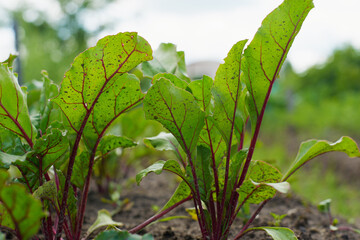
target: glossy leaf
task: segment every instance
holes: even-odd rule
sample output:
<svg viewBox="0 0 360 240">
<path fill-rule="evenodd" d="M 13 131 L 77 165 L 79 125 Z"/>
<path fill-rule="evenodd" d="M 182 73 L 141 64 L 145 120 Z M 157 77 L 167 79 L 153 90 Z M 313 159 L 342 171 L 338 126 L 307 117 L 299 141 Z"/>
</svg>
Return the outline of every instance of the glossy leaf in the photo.
<svg viewBox="0 0 360 240">
<path fill-rule="evenodd" d="M 191 82 L 187 74 L 185 60 L 184 56 L 184 52 L 176 50 L 176 45 L 169 43 L 162 43 L 159 47 L 154 53 L 154 60 L 147 62 L 142 63 L 142 69 L 145 75 L 152 77 L 159 73 L 171 73 L 175 75 L 186 82 Z"/>
<path fill-rule="evenodd" d="M 269 186 L 276 190 L 277 191 L 283 193 L 287 193 L 290 189 L 290 184 L 287 182 L 271 183 L 265 183 L 267 182 L 262 183 L 258 183 L 250 179 L 253 185 L 259 187 L 257 186 L 264 185 Z"/>
<path fill-rule="evenodd" d="M 184 179 L 186 177 L 185 176 L 179 164 L 176 160 L 170 160 L 166 161 L 160 160 L 158 161 L 147 168 L 139 172 L 136 176 L 136 180 L 137 184 L 141 184 L 140 183 L 144 177 L 146 177 L 148 174 L 153 172 L 154 173 L 158 175 L 162 173 L 163 170 L 165 170 L 173 173 L 179 176 Z"/>
<path fill-rule="evenodd" d="M 99 145 L 99 150 L 103 153 L 101 154 L 105 154 L 117 148 L 127 148 L 136 146 L 137 144 L 130 139 L 126 137 L 121 136 L 109 135 L 105 135 Z"/>
<path fill-rule="evenodd" d="M 160 151 L 167 150 L 171 150 L 176 152 L 180 146 L 178 142 L 174 136 L 170 133 L 160 132 L 157 136 L 153 137 L 149 137 L 144 139 L 144 142 L 146 146 L 151 148 L 156 149 Z"/>
<path fill-rule="evenodd" d="M 104 227 L 112 226 L 121 227 L 124 225 L 123 223 L 114 221 L 111 217 L 110 213 L 107 210 L 103 209 L 98 211 L 98 215 L 96 220 L 95 221 L 89 228 L 86 235 L 88 236 L 93 232 L 98 229 Z"/>
<path fill-rule="evenodd" d="M 134 75 L 130 75 L 126 73 L 142 62 L 152 59 L 152 52 L 148 43 L 136 33 L 118 33 L 120 34 L 106 37 L 100 40 L 95 47 L 90 48 L 76 57 L 74 62 L 62 81 L 60 93 L 53 101 L 58 104 L 66 116 L 73 130 L 78 133 L 84 126 L 86 135 L 91 136 L 99 137 L 105 129 L 116 118 L 139 103 L 144 96 L 141 92 L 138 78 Z"/>
<path fill-rule="evenodd" d="M 294 40 L 300 29 L 304 20 L 309 12 L 314 6 L 312 0 L 285 0 L 282 4 L 267 16 L 263 21 L 261 26 L 258 30 L 253 39 L 244 52 L 244 58 L 242 70 L 245 83 L 250 94 L 248 99 L 250 116 L 253 126 L 253 130 L 259 116 L 263 114 L 264 110 L 263 106 L 267 101 L 274 82 L 278 76 L 282 65 Z"/>
<path fill-rule="evenodd" d="M 146 234 L 142 236 L 135 234 L 131 234 L 125 231 L 121 231 L 109 230 L 110 231 L 105 231 L 99 234 L 95 239 L 96 240 L 154 240 L 154 239 L 150 234 Z"/>
<path fill-rule="evenodd" d="M 188 92 L 182 89 L 176 87 L 168 80 L 162 78 L 153 85 L 149 90 L 144 100 L 144 108 L 146 119 L 157 120 L 175 136 L 185 152 L 189 155 L 195 148 L 199 135 L 204 123 L 204 115 L 193 96 Z"/>
<path fill-rule="evenodd" d="M 285 180 L 289 177 L 298 169 L 306 163 L 315 157 L 324 153 L 334 151 L 342 152 L 346 153 L 350 157 L 360 157 L 360 151 L 355 141 L 348 137 L 342 137 L 337 141 L 333 143 L 328 141 L 320 140 L 311 140 L 304 142 L 301 144 L 297 155 L 294 161 L 286 173 L 283 177 L 283 180 Z"/>
<path fill-rule="evenodd" d="M 225 63 L 220 65 L 216 73 L 213 90 L 212 89 L 215 101 L 214 114 L 213 118 L 216 125 L 226 142 L 230 142 L 230 137 L 234 130 L 240 134 L 243 130 L 243 126 L 247 116 L 247 111 L 245 110 L 244 97 L 246 94 L 245 86 L 241 81 L 240 77 L 242 61 L 242 53 L 247 40 L 243 40 L 235 44 L 231 49 L 225 59 Z"/>
<path fill-rule="evenodd" d="M 248 231 L 255 230 L 262 230 L 266 232 L 275 240 L 297 240 L 297 238 L 292 230 L 282 227 L 256 227 L 248 229 Z"/>
<path fill-rule="evenodd" d="M 31 122 L 28 109 L 26 95 L 26 89 L 19 86 L 17 78 L 12 69 L 13 68 L 9 68 L 7 63 L 0 63 L 0 125 L 5 128 L 6 128 L 15 133 L 26 140 L 32 148 L 32 145 L 36 136 L 36 131 Z"/>
<path fill-rule="evenodd" d="M 281 173 L 276 168 L 265 162 L 261 161 L 253 161 L 250 166 L 246 181 L 241 185 L 238 191 L 242 199 L 246 199 L 246 203 L 251 203 L 258 204 L 267 199 L 271 198 L 275 195 L 276 191 L 272 186 L 267 186 L 268 183 L 278 183 L 281 179 Z M 258 184 L 254 184 L 254 182 Z"/>
<path fill-rule="evenodd" d="M 10 167 L 10 165 L 12 165 L 17 162 L 17 163 L 26 161 L 26 159 L 29 153 L 27 153 L 21 156 L 9 154 L 2 152 L 0 152 L 0 168 L 4 168 L 9 169 Z"/>
<path fill-rule="evenodd" d="M 45 215 L 42 208 L 41 202 L 30 195 L 22 185 L 18 184 L 14 184 L 6 185 L 5 182 L 9 175 L 5 170 L 0 170 L 0 225 L 15 230 L 18 238 L 23 239 L 30 239 L 33 235 L 37 233 L 40 227 L 41 221 L 40 221 Z"/>
</svg>

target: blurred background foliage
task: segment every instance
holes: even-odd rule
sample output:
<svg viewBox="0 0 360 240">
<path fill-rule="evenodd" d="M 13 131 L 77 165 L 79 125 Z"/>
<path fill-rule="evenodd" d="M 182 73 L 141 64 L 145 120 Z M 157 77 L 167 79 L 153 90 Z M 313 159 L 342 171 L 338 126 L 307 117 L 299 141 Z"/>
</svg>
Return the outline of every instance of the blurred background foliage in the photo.
<svg viewBox="0 0 360 240">
<path fill-rule="evenodd" d="M 347 134 L 360 143 L 360 114 L 359 110 L 360 98 L 360 51 L 349 45 L 335 50 L 325 63 L 312 67 L 301 73 L 295 72 L 289 62 L 285 63 L 279 78 L 274 86 L 263 124 L 260 138 L 254 158 L 262 159 L 275 164 L 284 172 L 294 158 L 301 142 L 310 138 L 325 139 L 333 141 Z M 16 32 L 20 63 L 17 67 L 22 84 L 27 85 L 30 92 L 29 101 L 35 103 L 38 96 L 36 89 L 36 80 L 41 78 L 41 70 L 46 69 L 53 80 L 59 84 L 63 75 L 73 61 L 74 57 L 87 48 L 89 40 L 105 29 L 113 27 L 110 22 L 94 25 L 90 28 L 86 27 L 82 19 L 85 14 L 89 15 L 94 10 L 98 11 L 115 0 L 52 0 L 62 13 L 54 20 L 46 11 L 33 8 L 25 3 L 14 10 L 6 12 L 6 18 L 0 19 L 0 26 L 6 26 L 13 25 Z M 315 204 L 327 198 L 332 198 L 334 212 L 352 218 L 359 217 L 360 181 L 358 174 L 360 167 L 359 159 L 348 159 L 342 154 L 329 154 L 308 164 L 304 170 L 300 171 L 291 178 L 293 188 L 295 193 L 301 195 Z M 151 150 L 144 148 L 140 149 L 121 151 L 110 157 L 107 163 L 109 171 L 105 171 L 106 176 L 101 175 L 103 170 L 99 163 L 95 169 L 95 174 L 100 185 L 106 184 L 107 179 L 119 179 L 118 172 L 113 170 L 121 168 L 126 169 L 123 175 L 128 175 L 129 166 L 140 164 L 139 159 L 146 158 L 145 167 L 151 162 L 158 159 Z M 120 119 L 116 127 L 119 132 L 133 139 L 141 144 L 143 138 L 153 136 L 162 130 L 161 126 L 145 120 L 141 111 L 135 109 L 132 113 Z M 122 162 L 117 161 L 121 156 Z"/>
</svg>

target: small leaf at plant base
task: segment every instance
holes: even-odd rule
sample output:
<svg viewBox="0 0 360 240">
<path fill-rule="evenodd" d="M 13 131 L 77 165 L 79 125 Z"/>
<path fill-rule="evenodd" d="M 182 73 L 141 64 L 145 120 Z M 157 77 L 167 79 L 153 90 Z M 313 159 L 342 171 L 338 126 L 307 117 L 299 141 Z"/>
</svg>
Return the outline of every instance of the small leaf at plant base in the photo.
<svg viewBox="0 0 360 240">
<path fill-rule="evenodd" d="M 7 63 L 0 63 L 0 125 L 19 135 L 20 137 L 24 138 L 31 146 L 31 148 L 36 136 L 36 131 L 31 122 L 28 109 L 27 102 L 26 93 L 26 89 L 19 86 L 17 78 L 12 69 L 8 65 Z"/>
<path fill-rule="evenodd" d="M 41 202 L 30 195 L 25 188 L 25 187 L 19 184 L 12 184 L 8 185 L 4 184 L 0 184 L 0 224 L 1 226 L 10 228 L 16 231 L 18 239 L 30 239 L 33 235 L 37 233 L 41 223 L 41 220 L 45 215 L 44 211 L 43 213 Z M 8 173 L 4 170 L 0 170 L 0 182 L 4 183 L 7 177 L 8 177 Z"/>
<path fill-rule="evenodd" d="M 196 209 L 194 208 L 187 208 L 185 209 L 187 213 L 191 216 L 192 220 L 198 221 L 197 212 L 196 214 Z"/>
<path fill-rule="evenodd" d="M 282 227 L 255 227 L 247 230 L 247 231 L 258 230 L 262 230 L 266 232 L 275 240 L 297 240 L 297 238 L 292 230 Z"/>
<path fill-rule="evenodd" d="M 281 67 L 296 36 L 300 30 L 301 26 L 309 12 L 314 6 L 312 0 L 285 0 L 282 4 L 268 15 L 263 21 L 261 26 L 244 52 L 244 57 L 242 69 L 243 72 L 242 77 L 249 91 L 249 96 L 247 100 L 253 132 L 260 116 L 262 118 L 265 109 L 264 107 L 270 94 L 274 81 L 278 77 Z"/>
<path fill-rule="evenodd" d="M 99 234 L 95 239 L 96 240 L 154 240 L 154 239 L 150 234 L 146 234 L 142 236 L 135 234 L 131 234 L 126 231 L 122 231 L 110 230 L 109 231 L 105 231 Z"/>
<path fill-rule="evenodd" d="M 144 142 L 146 146 L 151 148 L 156 149 L 160 151 L 167 150 L 178 151 L 178 150 L 180 146 L 178 142 L 174 136 L 170 133 L 160 132 L 157 136 L 153 137 L 149 137 L 144 139 Z"/>
<path fill-rule="evenodd" d="M 162 124 L 166 128 L 174 135 L 187 155 L 190 155 L 195 148 L 201 130 L 204 124 L 204 120 L 205 114 L 201 110 L 193 96 L 188 92 L 182 89 L 175 87 L 169 80 L 162 78 L 153 85 L 149 90 L 144 100 L 144 108 L 146 119 L 156 120 Z"/>
<path fill-rule="evenodd" d="M 86 235 L 88 236 L 94 231 L 100 228 L 109 226 L 113 226 L 122 227 L 124 224 L 120 222 L 113 221 L 110 214 L 107 210 L 103 209 L 102 209 L 98 211 L 98 215 L 96 220 L 95 221 L 90 227 L 88 230 Z"/>
<path fill-rule="evenodd" d="M 139 172 L 136 176 L 136 180 L 137 184 L 140 184 L 141 180 L 150 173 L 153 172 L 158 175 L 162 173 L 163 170 L 166 170 L 175 174 L 179 176 L 184 179 L 185 177 L 183 172 L 179 164 L 176 160 L 171 160 L 163 161 L 165 160 L 160 160 L 158 161 L 147 168 Z"/>
<path fill-rule="evenodd" d="M 41 200 L 42 199 L 52 200 L 55 202 L 56 202 L 55 200 L 57 196 L 57 188 L 56 184 L 54 180 L 51 180 L 46 182 L 36 190 L 33 194 L 33 196 L 37 199 Z"/>
<path fill-rule="evenodd" d="M 99 145 L 99 150 L 103 153 L 101 154 L 105 154 L 117 148 L 126 148 L 133 147 L 137 145 L 135 142 L 130 139 L 126 137 L 121 136 L 109 135 L 105 135 Z"/>
<path fill-rule="evenodd" d="M 284 181 L 288 178 L 298 169 L 306 163 L 315 157 L 319 155 L 324 153 L 333 151 L 342 152 L 346 153 L 349 157 L 360 157 L 360 151 L 355 141 L 349 137 L 344 136 L 339 139 L 339 140 L 333 143 L 323 140 L 311 140 L 304 142 L 301 144 L 297 155 L 294 161 L 288 170 L 286 174 L 284 174 L 283 179 Z"/>
<path fill-rule="evenodd" d="M 276 183 L 280 181 L 281 177 L 281 173 L 276 168 L 265 162 L 261 161 L 253 161 L 250 166 L 247 178 L 238 190 L 240 195 L 240 199 L 248 198 L 246 202 L 251 203 L 258 204 L 267 199 L 271 198 L 275 195 L 276 191 L 273 187 L 268 186 L 264 183 Z M 258 185 L 254 185 L 253 182 L 258 183 L 262 183 Z"/>
<path fill-rule="evenodd" d="M 330 205 L 332 200 L 331 199 L 327 199 L 322 201 L 318 204 L 318 210 L 323 213 L 329 213 L 330 211 Z"/>
</svg>

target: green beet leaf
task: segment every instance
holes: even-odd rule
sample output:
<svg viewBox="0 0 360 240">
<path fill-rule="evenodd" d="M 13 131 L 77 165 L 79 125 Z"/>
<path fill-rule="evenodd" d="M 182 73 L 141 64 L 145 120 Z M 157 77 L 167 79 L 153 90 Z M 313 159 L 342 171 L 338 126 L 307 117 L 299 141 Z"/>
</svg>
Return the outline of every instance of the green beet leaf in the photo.
<svg viewBox="0 0 360 240">
<path fill-rule="evenodd" d="M 160 73 L 156 75 L 153 78 L 152 82 L 154 83 L 160 79 L 163 78 L 168 79 L 170 81 L 177 87 L 184 89 L 188 86 L 188 82 L 182 80 L 175 75 L 170 73 Z"/>
<path fill-rule="evenodd" d="M 73 168 L 73 173 L 71 177 L 71 180 L 72 184 L 73 184 L 80 189 L 82 189 L 84 185 L 86 177 L 87 177 L 89 169 L 89 162 L 90 154 L 86 151 L 84 151 L 82 152 L 76 156 Z"/>
<path fill-rule="evenodd" d="M 150 234 L 146 234 L 142 236 L 140 235 L 135 234 L 131 234 L 126 231 L 122 231 L 110 230 L 109 231 L 105 231 L 99 234 L 95 239 L 96 240 L 154 240 L 154 239 Z"/>
<path fill-rule="evenodd" d="M 62 158 L 65 153 L 69 150 L 69 144 L 68 140 L 66 136 L 66 131 L 62 131 L 58 129 L 51 129 L 49 133 L 45 135 L 38 139 L 34 147 L 34 151 L 38 160 L 33 162 L 39 164 L 40 158 L 42 161 L 42 171 L 46 171 L 57 161 Z"/>
<path fill-rule="evenodd" d="M 263 115 L 265 108 L 265 104 L 267 101 L 274 82 L 278 76 L 282 65 L 295 38 L 301 28 L 302 24 L 310 10 L 314 7 L 312 0 L 285 0 L 281 5 L 272 12 L 263 20 L 262 25 L 258 30 L 253 39 L 244 52 L 244 58 L 242 70 L 243 72 L 243 77 L 249 92 L 248 104 L 253 130 L 258 118 Z"/>
<path fill-rule="evenodd" d="M 190 78 L 187 75 L 187 73 L 185 61 L 184 52 L 176 50 L 176 45 L 169 43 L 162 43 L 159 47 L 154 53 L 154 60 L 147 62 L 142 63 L 142 69 L 145 75 L 153 78 L 156 74 L 161 73 L 171 73 L 175 75 L 186 82 L 190 82 Z"/>
<path fill-rule="evenodd" d="M 98 215 L 96 220 L 95 221 L 90 227 L 88 230 L 86 235 L 90 237 L 91 233 L 100 228 L 105 227 L 114 226 L 118 227 L 122 227 L 124 224 L 120 222 L 117 222 L 112 219 L 110 214 L 107 210 L 103 209 L 102 209 L 98 211 Z"/>
<path fill-rule="evenodd" d="M 54 103 L 48 100 L 55 97 L 59 94 L 58 86 L 54 83 L 52 81 L 49 77 L 47 72 L 46 71 L 42 71 L 42 75 L 43 85 L 41 91 L 39 103 L 40 103 L 40 110 L 39 108 L 40 118 L 39 127 L 38 127 L 42 132 L 42 134 L 45 134 L 47 128 L 51 122 L 52 118 L 51 119 L 51 114 L 54 108 Z"/>
<path fill-rule="evenodd" d="M 142 170 L 136 176 L 136 180 L 137 184 L 141 184 L 140 183 L 144 177 L 145 177 L 150 173 L 152 173 L 161 174 L 163 170 L 165 170 L 173 173 L 184 179 L 185 179 L 185 177 L 184 173 L 179 164 L 176 160 L 169 160 L 165 161 L 163 160 L 159 160 L 147 168 Z"/>
<path fill-rule="evenodd" d="M 191 190 L 187 182 L 183 181 L 182 180 L 172 196 L 162 209 L 162 211 L 163 211 L 173 206 L 178 203 L 187 198 L 191 195 Z"/>
<path fill-rule="evenodd" d="M 38 232 L 41 222 L 40 220 L 45 216 L 45 213 L 43 212 L 41 202 L 30 195 L 22 185 L 18 184 L 9 184 L 11 185 L 4 184 L 9 176 L 5 170 L 0 170 L 0 225 L 15 230 L 16 234 L 19 239 L 29 239 Z"/>
<path fill-rule="evenodd" d="M 282 227 L 256 227 L 248 229 L 248 231 L 257 230 L 262 230 L 266 232 L 268 234 L 275 240 L 297 240 L 297 238 L 292 230 Z"/>
<path fill-rule="evenodd" d="M 157 136 L 153 137 L 149 137 L 144 139 L 144 142 L 146 146 L 152 148 L 152 149 L 156 149 L 160 151 L 168 150 L 177 151 L 179 148 L 179 144 L 174 136 L 170 133 L 160 132 Z"/>
<path fill-rule="evenodd" d="M 0 63 L 0 125 L 5 128 L 6 128 L 15 133 L 26 140 L 28 144 L 32 147 L 34 140 L 36 136 L 36 131 L 31 122 L 30 119 L 27 103 L 26 93 L 26 89 L 19 86 L 17 78 L 12 68 L 8 66 L 8 63 Z"/>
<path fill-rule="evenodd" d="M 0 152 L 0 168 L 4 168 L 9 169 L 10 167 L 10 165 L 12 165 L 16 163 L 25 162 L 27 157 L 30 154 L 28 153 L 27 153 L 23 155 L 19 156 L 20 155 L 15 155 L 9 154 L 2 152 Z"/>
<path fill-rule="evenodd" d="M 241 82 L 240 73 L 242 62 L 242 53 L 247 40 L 243 40 L 235 44 L 229 52 L 228 55 L 225 59 L 225 63 L 220 65 L 217 71 L 215 78 L 213 90 L 212 90 L 215 101 L 214 114 L 213 118 L 216 126 L 221 133 L 226 142 L 230 142 L 230 135 L 231 137 L 234 129 L 236 133 L 242 133 L 244 123 L 247 117 L 247 112 L 245 108 L 244 98 L 247 92 L 244 84 Z"/>
<path fill-rule="evenodd" d="M 106 37 L 98 41 L 97 45 L 87 50 L 76 57 L 74 62 L 62 81 L 60 93 L 53 101 L 58 104 L 68 120 L 71 127 L 76 133 L 81 132 L 85 127 L 85 132 L 87 136 L 91 136 L 100 137 L 105 129 L 120 115 L 138 104 L 144 98 L 141 92 L 138 77 L 126 73 L 142 62 L 152 59 L 152 51 L 148 43 L 136 33 L 118 33 L 120 34 Z"/>
<path fill-rule="evenodd" d="M 100 143 L 99 148 L 102 154 L 105 154 L 117 148 L 127 148 L 136 146 L 137 144 L 130 139 L 126 137 L 120 136 L 110 135 L 105 135 Z"/>
<path fill-rule="evenodd" d="M 187 90 L 192 93 L 194 97 L 199 103 L 201 109 L 205 112 L 211 111 L 210 110 L 210 104 L 212 96 L 211 91 L 211 90 L 213 86 L 213 82 L 212 78 L 209 77 L 204 75 L 202 79 L 192 81 L 189 85 L 188 84 Z"/>
<path fill-rule="evenodd" d="M 267 199 L 271 198 L 275 195 L 276 191 L 275 189 L 276 185 L 272 187 L 266 184 L 276 183 L 280 182 L 281 178 L 281 173 L 276 168 L 265 162 L 261 161 L 253 161 L 250 166 L 246 181 L 242 184 L 238 190 L 240 197 L 241 201 L 245 199 L 247 203 L 251 203 L 258 204 Z"/>
<path fill-rule="evenodd" d="M 200 146 L 197 147 L 197 156 L 194 160 L 193 163 L 195 171 L 197 178 L 197 182 L 199 189 L 201 199 L 202 201 L 207 202 L 208 201 L 211 193 L 213 182 L 213 176 L 211 170 L 211 150 L 206 147 L 200 145 Z M 193 189 L 195 189 L 194 177 L 191 170 L 190 166 L 187 166 L 187 175 L 191 177 L 189 181 L 192 186 Z"/>
<path fill-rule="evenodd" d="M 204 123 L 204 112 L 201 110 L 193 96 L 188 92 L 173 85 L 169 80 L 162 78 L 155 83 L 149 90 L 144 100 L 144 108 L 146 119 L 156 120 L 162 124 L 166 128 L 174 135 L 187 155 L 191 155 L 196 146 L 199 135 Z"/>
<path fill-rule="evenodd" d="M 37 189 L 33 194 L 33 196 L 37 199 L 45 199 L 50 200 L 54 202 L 56 202 L 57 192 L 57 188 L 56 184 L 54 180 L 52 180 L 46 182 Z"/>
<path fill-rule="evenodd" d="M 298 169 L 312 159 L 317 156 L 327 152 L 335 151 L 342 152 L 346 153 L 349 157 L 360 157 L 360 151 L 355 141 L 349 137 L 341 137 L 339 140 L 333 143 L 323 140 L 311 140 L 304 142 L 301 144 L 297 155 L 294 161 L 286 173 L 283 177 L 283 181 L 287 179 Z"/>
</svg>

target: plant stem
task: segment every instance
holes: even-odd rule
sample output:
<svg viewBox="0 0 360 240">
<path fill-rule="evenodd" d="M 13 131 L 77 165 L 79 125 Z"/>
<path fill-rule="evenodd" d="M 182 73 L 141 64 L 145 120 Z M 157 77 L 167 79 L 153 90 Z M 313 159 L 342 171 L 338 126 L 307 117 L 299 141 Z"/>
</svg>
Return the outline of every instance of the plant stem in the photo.
<svg viewBox="0 0 360 240">
<path fill-rule="evenodd" d="M 192 196 L 191 195 L 186 198 L 173 205 L 162 212 L 158 214 L 155 215 L 144 222 L 128 231 L 129 233 L 133 234 L 139 231 L 151 223 L 157 220 L 177 207 L 186 202 L 192 199 L 194 197 Z"/>
<path fill-rule="evenodd" d="M 234 240 L 236 240 L 242 237 L 246 232 L 246 231 L 251 223 L 253 222 L 256 217 L 260 212 L 265 205 L 270 199 L 266 199 L 268 200 L 263 201 L 257 209 L 243 227 L 241 231 L 235 236 Z"/>
</svg>

